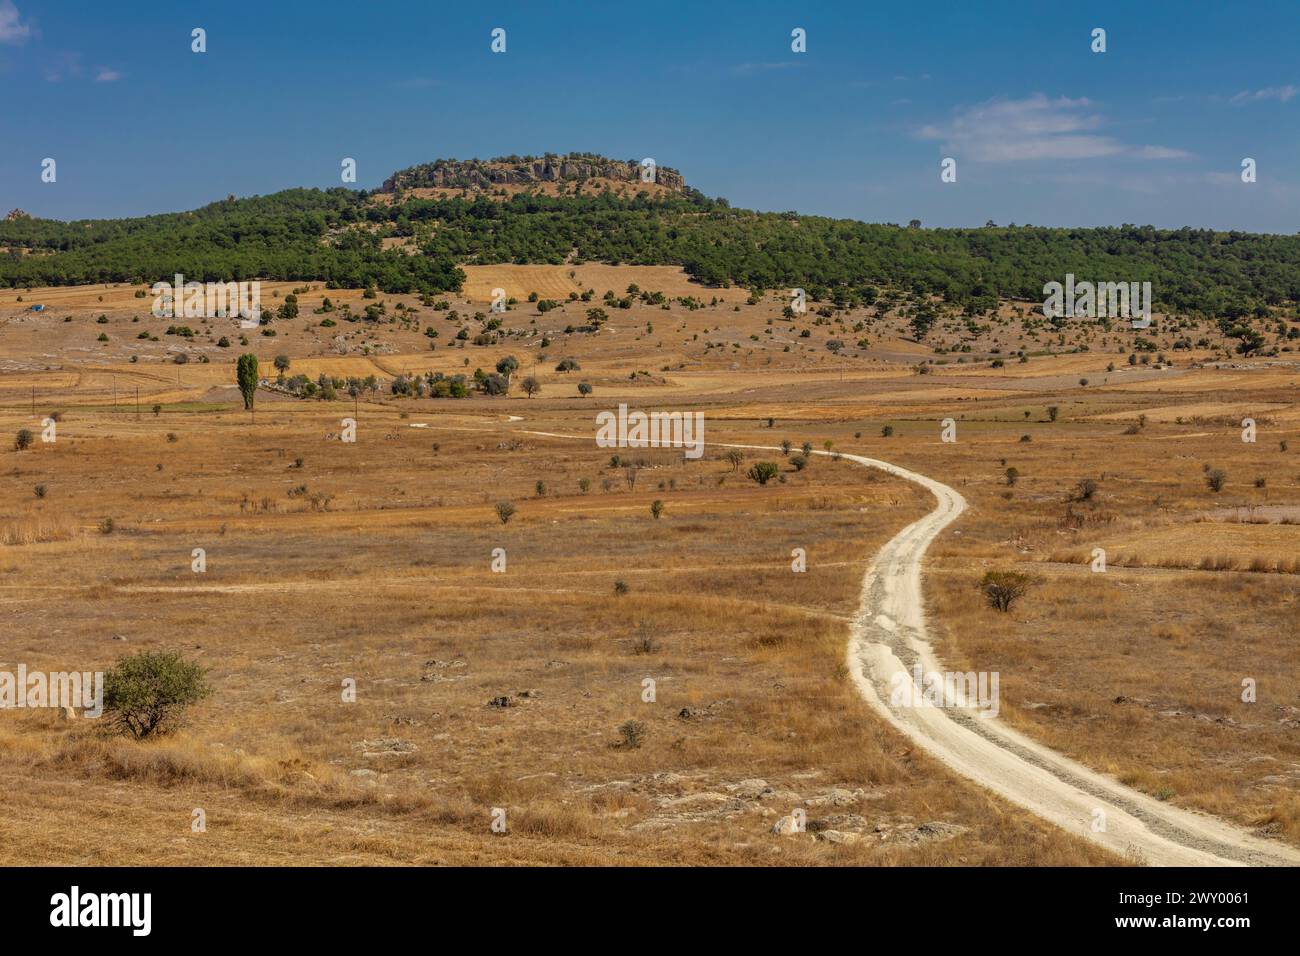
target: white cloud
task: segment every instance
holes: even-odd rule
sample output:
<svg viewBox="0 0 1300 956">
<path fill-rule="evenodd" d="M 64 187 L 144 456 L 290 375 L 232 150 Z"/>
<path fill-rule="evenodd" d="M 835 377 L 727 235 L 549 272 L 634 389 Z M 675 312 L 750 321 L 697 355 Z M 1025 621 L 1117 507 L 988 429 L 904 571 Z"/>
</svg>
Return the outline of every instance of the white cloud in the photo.
<svg viewBox="0 0 1300 956">
<path fill-rule="evenodd" d="M 101 68 L 95 78 L 95 82 L 100 83 L 105 83 L 114 82 L 121 79 L 122 75 L 120 72 L 109 68 Z"/>
<path fill-rule="evenodd" d="M 1102 132 L 1105 120 L 1088 98 L 1048 97 L 1040 93 L 1021 100 L 998 98 L 957 110 L 952 121 L 945 125 L 926 125 L 917 130 L 916 135 L 922 139 L 942 141 L 946 152 L 976 161 L 1000 162 L 1091 159 L 1118 156 L 1145 159 L 1190 158 L 1184 151 L 1158 146 L 1132 146 Z"/>
<path fill-rule="evenodd" d="M 11 0 L 0 0 L 0 43 L 15 44 L 23 44 L 32 34 L 30 23 L 23 21 L 17 8 Z"/>
<path fill-rule="evenodd" d="M 1242 91 L 1230 98 L 1229 102 L 1235 105 L 1240 105 L 1251 102 L 1274 100 L 1285 103 L 1300 94 L 1300 88 L 1293 85 L 1283 85 L 1285 86 L 1264 88 L 1254 91 Z"/>
</svg>

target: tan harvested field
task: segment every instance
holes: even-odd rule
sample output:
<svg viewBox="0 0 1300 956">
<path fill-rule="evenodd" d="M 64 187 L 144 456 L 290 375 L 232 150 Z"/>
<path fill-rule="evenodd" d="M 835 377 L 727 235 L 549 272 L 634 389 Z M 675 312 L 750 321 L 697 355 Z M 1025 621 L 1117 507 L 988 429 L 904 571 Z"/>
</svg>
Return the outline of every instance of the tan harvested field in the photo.
<svg viewBox="0 0 1300 956">
<path fill-rule="evenodd" d="M 941 322 L 925 345 L 911 340 L 904 317 L 874 310 L 784 318 L 779 296 L 748 306 L 746 290 L 701 288 L 674 267 L 467 266 L 466 290 L 439 309 L 409 297 L 264 282 L 270 309 L 297 286 L 300 314 L 257 334 L 225 319 L 154 319 L 133 286 L 0 292 L 0 617 L 0 670 L 104 669 L 134 650 L 173 649 L 207 666 L 213 691 L 171 735 L 137 744 L 98 722 L 41 711 L 0 711 L 0 863 L 155 863 L 1118 864 L 1125 860 L 1034 817 L 947 770 L 879 718 L 857 694 L 843 661 L 864 573 L 877 549 L 934 504 L 914 483 L 821 456 L 797 471 L 780 452 L 749 452 L 737 471 L 714 443 L 813 445 L 890 461 L 958 489 L 969 507 L 929 550 L 923 583 L 929 627 L 945 664 L 1001 674 L 1001 718 L 1038 741 L 1173 805 L 1213 814 L 1290 846 L 1300 846 L 1300 431 L 1296 358 L 1225 359 L 1212 347 L 1172 352 L 1173 333 L 1148 335 L 1173 365 L 1128 364 L 1132 333 L 1072 324 L 1063 344 L 1011 322 L 968 336 L 969 353 L 931 351 L 964 333 Z M 619 405 L 704 412 L 709 449 L 699 462 L 662 450 L 619 451 L 631 467 L 592 442 L 595 414 Z M 537 397 L 405 398 L 381 387 L 398 375 L 471 374 L 510 354 L 541 383 Z M 380 380 L 356 399 L 298 399 L 265 387 L 250 418 L 234 386 L 234 357 L 251 350 L 274 386 L 273 357 L 288 357 L 290 374 Z M 1008 614 L 989 609 L 975 587 L 986 569 L 1030 571 L 1038 581 Z M 495 286 L 517 299 L 492 344 L 472 344 Z M 669 308 L 602 304 L 631 284 L 669 296 Z M 326 296 L 355 310 L 383 301 L 383 319 L 353 322 L 321 309 Z M 761 458 L 779 462 L 782 479 L 759 487 L 744 471 Z M 799 807 L 811 833 L 774 835 L 772 825 Z M 524 300 L 596 292 L 543 314 Z M 57 442 L 41 442 L 42 420 L 58 410 Z M 335 439 L 350 416 L 359 419 L 355 445 Z M 597 306 L 609 314 L 596 332 L 578 330 Z M 20 427 L 37 434 L 30 450 L 10 447 Z M 509 833 L 491 832 L 492 808 L 505 809 Z M 791 573 L 794 548 L 807 550 L 808 573 Z M 207 811 L 207 833 L 190 833 L 193 809 Z M 493 511 L 502 499 L 518 508 L 507 525 Z M 1256 420 L 1256 442 L 1242 442 L 1242 417 Z M 207 571 L 191 571 L 192 549 L 206 550 Z M 340 699 L 345 678 L 356 680 L 356 703 Z M 1257 682 L 1257 701 L 1241 701 L 1244 679 Z M 1226 473 L 1222 491 L 1206 486 L 1210 469 Z M 1090 570 L 1095 548 L 1106 551 L 1105 573 Z M 494 548 L 506 550 L 506 571 L 491 570 Z M 641 722 L 637 747 L 618 728 Z M 939 440 L 950 417 L 958 440 Z"/>
</svg>

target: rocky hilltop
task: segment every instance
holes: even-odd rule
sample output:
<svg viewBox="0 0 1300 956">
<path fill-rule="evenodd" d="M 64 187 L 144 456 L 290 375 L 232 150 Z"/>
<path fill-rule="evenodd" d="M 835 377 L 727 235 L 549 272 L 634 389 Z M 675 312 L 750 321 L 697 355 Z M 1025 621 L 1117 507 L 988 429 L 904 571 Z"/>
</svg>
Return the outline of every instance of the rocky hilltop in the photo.
<svg viewBox="0 0 1300 956">
<path fill-rule="evenodd" d="M 544 156 L 505 156 L 484 161 L 445 159 L 400 170 L 383 182 L 380 192 L 390 193 L 400 189 L 426 188 L 441 189 L 490 189 L 494 187 L 597 180 L 641 184 L 640 160 L 614 160 L 591 154 L 571 153 L 566 155 L 549 154 Z M 674 191 L 684 191 L 686 186 L 682 175 L 676 169 L 660 166 L 656 170 L 656 182 L 662 188 Z"/>
</svg>

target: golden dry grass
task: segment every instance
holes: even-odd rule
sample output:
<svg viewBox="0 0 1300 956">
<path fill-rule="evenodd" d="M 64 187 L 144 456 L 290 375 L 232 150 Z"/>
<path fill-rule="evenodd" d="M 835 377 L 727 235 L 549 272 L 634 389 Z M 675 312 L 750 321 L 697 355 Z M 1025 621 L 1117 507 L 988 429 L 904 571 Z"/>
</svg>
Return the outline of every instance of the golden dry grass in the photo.
<svg viewBox="0 0 1300 956">
<path fill-rule="evenodd" d="M 540 438 L 528 430 L 590 436 L 595 413 L 619 402 L 705 411 L 709 441 L 813 443 L 891 460 L 957 487 L 972 507 L 934 546 L 926 584 L 932 627 L 946 661 L 1002 674 L 1003 714 L 1028 733 L 1135 786 L 1295 841 L 1296 575 L 1286 573 L 1300 525 L 1233 523 L 1238 512 L 1300 506 L 1294 418 L 1293 366 L 1256 360 L 1236 369 L 1195 368 L 1184 354 L 1171 370 L 1107 369 L 1115 349 L 1010 362 L 911 367 L 926 354 L 896 316 L 875 320 L 869 349 L 827 353 L 827 337 L 857 339 L 834 325 L 784 321 L 776 297 L 757 306 L 615 310 L 599 334 L 566 333 L 596 302 L 507 312 L 504 342 L 455 348 L 455 332 L 483 308 L 473 283 L 538 282 L 704 296 L 678 273 L 590 266 L 472 268 L 466 296 L 448 296 L 456 320 L 407 296 L 382 296 L 390 321 L 320 326 L 323 296 L 362 308 L 361 290 L 301 292 L 301 316 L 242 346 L 228 323 L 196 321 L 193 341 L 171 338 L 129 289 L 40 290 L 57 308 L 39 320 L 0 296 L 5 338 L 0 360 L 0 611 L 6 620 L 0 667 L 106 667 L 125 651 L 168 647 L 205 663 L 216 691 L 177 735 L 141 745 L 44 714 L 0 713 L 0 771 L 11 797 L 0 812 L 0 844 L 66 863 L 862 863 L 903 864 L 1112 863 L 1116 860 L 953 777 L 876 720 L 843 677 L 842 654 L 870 554 L 931 504 L 919 489 L 843 462 L 823 460 L 759 489 L 712 452 L 695 464 L 665 452 L 640 452 L 635 484 L 590 442 Z M 512 353 L 543 382 L 537 399 L 298 401 L 262 392 L 255 421 L 240 410 L 231 361 L 244 350 L 292 357 L 291 374 L 469 373 Z M 972 585 L 985 568 L 1016 565 L 1044 580 L 1010 616 L 982 608 Z M 814 821 L 854 814 L 869 837 L 853 846 L 770 835 L 774 820 L 801 805 Z M 59 409 L 58 443 L 12 452 L 7 437 Z M 1230 418 L 1258 407 L 1259 442 L 1246 446 Z M 361 429 L 355 446 L 325 440 L 355 408 Z M 1177 571 L 1224 554 L 1245 571 Z M 644 745 L 620 747 L 620 724 L 644 722 Z M 1111 557 L 1105 576 L 1077 563 L 1097 546 Z M 1099 482 L 1093 502 L 1068 501 L 1081 478 Z M 1228 471 L 1223 493 L 1205 488 L 1204 465 Z M 497 499 L 513 500 L 519 514 L 503 527 L 492 512 Z M 1240 679 L 1258 677 L 1259 703 L 1240 703 Z M 488 831 L 493 806 L 507 810 L 509 836 Z M 808 549 L 810 573 L 789 572 L 792 548 Z M 192 808 L 208 810 L 209 833 L 190 834 Z M 939 421 L 958 421 L 958 443 L 939 442 Z M 944 840 L 915 825 L 933 822 L 960 828 Z M 342 678 L 358 680 L 358 702 L 340 701 Z M 194 547 L 207 549 L 208 572 L 189 571 Z M 1187 393 L 1202 410 L 1195 421 L 1177 412 Z M 489 570 L 494 547 L 508 553 L 507 573 Z M 656 679 L 657 702 L 640 701 L 644 678 Z M 553 371 L 562 356 L 579 361 L 578 373 Z"/>
</svg>

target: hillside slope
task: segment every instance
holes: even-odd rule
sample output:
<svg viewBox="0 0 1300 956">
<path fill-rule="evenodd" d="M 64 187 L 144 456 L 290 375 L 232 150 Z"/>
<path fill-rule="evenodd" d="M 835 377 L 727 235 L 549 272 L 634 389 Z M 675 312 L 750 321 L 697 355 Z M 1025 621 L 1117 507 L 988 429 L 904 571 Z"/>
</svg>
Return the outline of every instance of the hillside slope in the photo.
<svg viewBox="0 0 1300 956">
<path fill-rule="evenodd" d="M 679 266 L 707 285 L 773 289 L 803 286 L 814 298 L 844 305 L 873 303 L 880 286 L 939 298 L 972 316 L 990 312 L 1001 298 L 1041 301 L 1043 284 L 1073 275 L 1087 281 L 1151 282 L 1156 311 L 1185 311 L 1235 320 L 1253 313 L 1259 318 L 1300 303 L 1300 237 L 1131 226 L 1056 230 L 1029 226 L 933 229 L 734 209 L 687 186 L 675 170 L 660 167 L 654 193 L 638 181 L 636 164 L 578 154 L 581 159 L 512 157 L 485 163 L 441 161 L 396 172 L 380 191 L 294 189 L 263 197 L 229 198 L 193 211 L 119 220 L 59 221 L 19 217 L 0 223 L 0 284 L 12 287 L 122 281 L 151 282 L 176 272 L 204 280 L 247 278 L 324 281 L 332 287 L 374 286 L 388 292 L 457 290 L 464 279 L 456 264 L 557 264 L 592 262 Z M 572 191 L 548 194 L 542 187 L 559 183 Z"/>
</svg>

